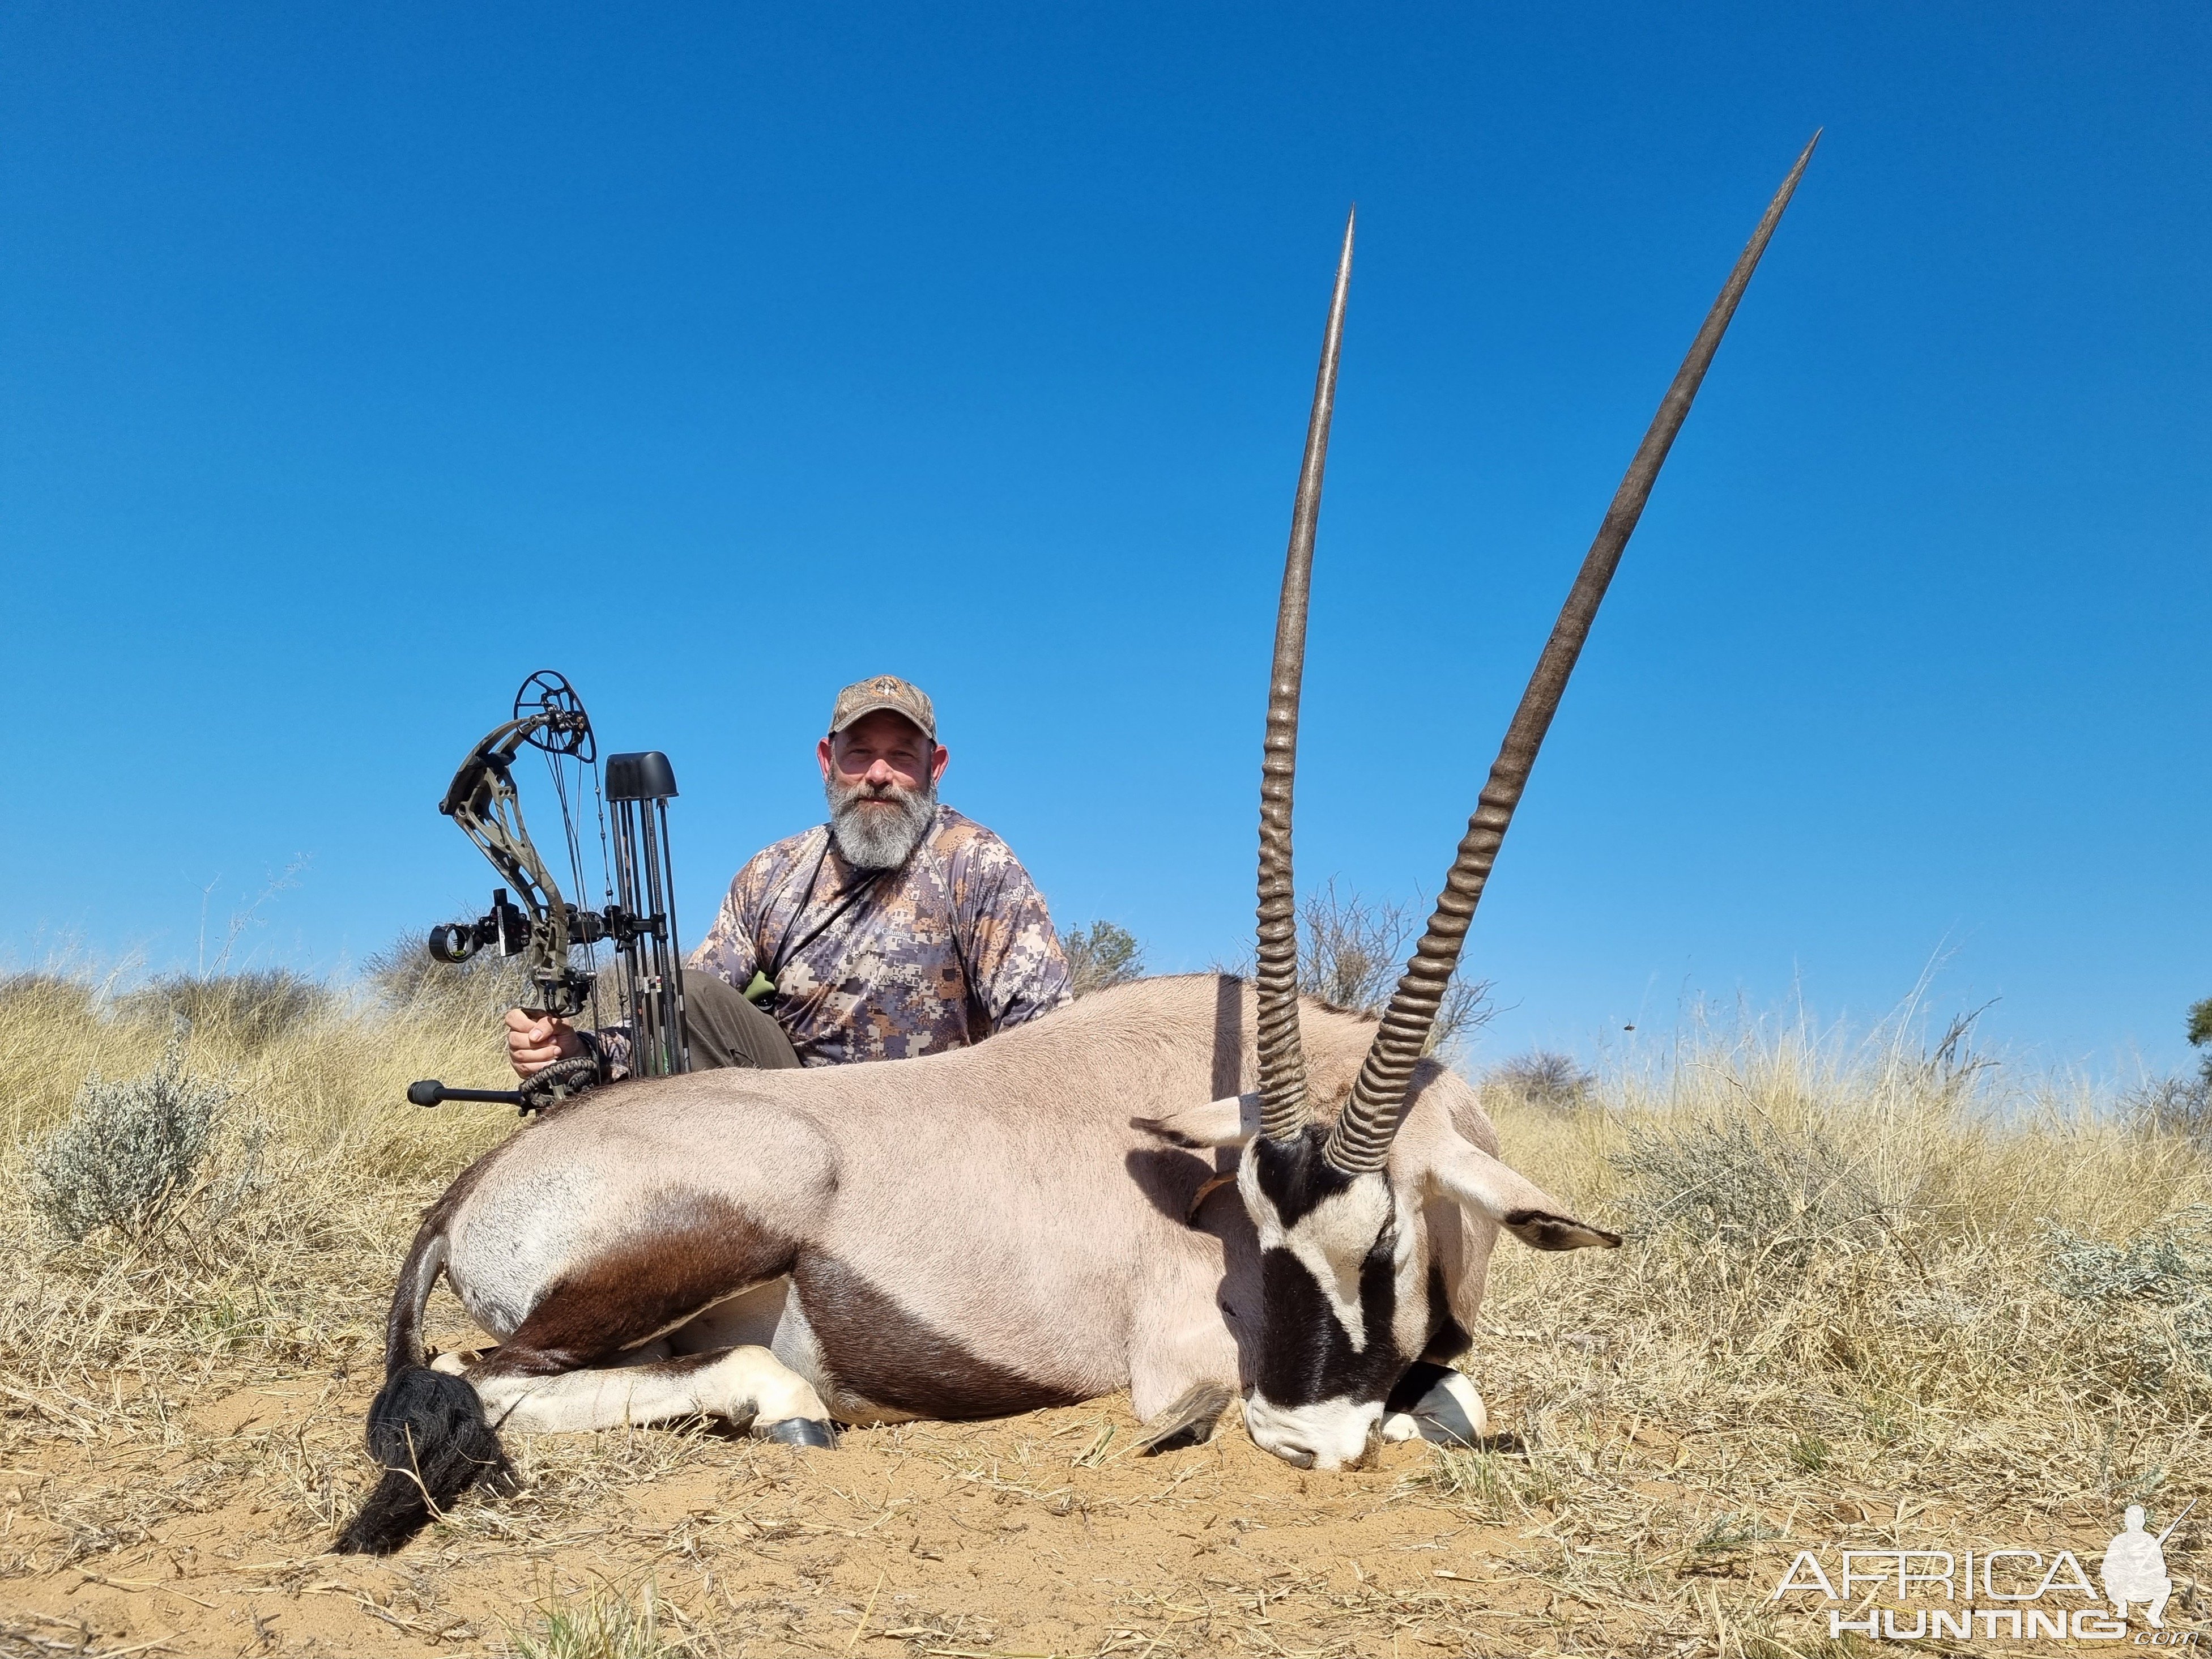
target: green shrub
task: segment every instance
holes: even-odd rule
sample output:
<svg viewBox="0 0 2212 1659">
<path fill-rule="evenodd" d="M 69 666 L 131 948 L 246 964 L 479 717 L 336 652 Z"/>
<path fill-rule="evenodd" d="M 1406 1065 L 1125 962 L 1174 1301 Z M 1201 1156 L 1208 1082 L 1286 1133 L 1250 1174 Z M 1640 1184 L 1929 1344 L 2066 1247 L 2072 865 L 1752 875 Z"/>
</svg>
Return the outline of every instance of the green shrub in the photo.
<svg viewBox="0 0 2212 1659">
<path fill-rule="evenodd" d="M 661 1634 L 654 1588 L 648 1581 L 635 1601 L 610 1588 L 542 1609 L 530 1628 L 508 1630 L 507 1646 L 520 1659 L 659 1659 L 677 1650 Z"/>
<path fill-rule="evenodd" d="M 2090 1238 L 2055 1225 L 2047 1230 L 2054 1249 L 2048 1276 L 2053 1288 L 2069 1299 L 2096 1304 L 2115 1324 L 2129 1311 L 2158 1310 L 2160 1330 L 2137 1329 L 2129 1346 L 2154 1381 L 2176 1355 L 2212 1376 L 2212 1206 L 2198 1205 L 2175 1212 L 2148 1231 L 2119 1243 Z"/>
<path fill-rule="evenodd" d="M 185 1073 L 181 1036 L 159 1066 L 135 1079 L 110 1081 L 94 1072 L 81 1085 L 69 1121 L 33 1153 L 27 1176 L 31 1201 L 52 1231 L 65 1242 L 76 1243 L 105 1225 L 141 1239 L 161 1231 L 191 1195 L 221 1114 L 231 1097 L 222 1086 Z"/>
<path fill-rule="evenodd" d="M 1078 996 L 1141 978 L 1144 973 L 1142 947 L 1132 933 L 1111 921 L 1096 921 L 1088 928 L 1076 927 L 1061 934 L 1060 944 L 1070 969 L 1073 994 Z"/>
</svg>

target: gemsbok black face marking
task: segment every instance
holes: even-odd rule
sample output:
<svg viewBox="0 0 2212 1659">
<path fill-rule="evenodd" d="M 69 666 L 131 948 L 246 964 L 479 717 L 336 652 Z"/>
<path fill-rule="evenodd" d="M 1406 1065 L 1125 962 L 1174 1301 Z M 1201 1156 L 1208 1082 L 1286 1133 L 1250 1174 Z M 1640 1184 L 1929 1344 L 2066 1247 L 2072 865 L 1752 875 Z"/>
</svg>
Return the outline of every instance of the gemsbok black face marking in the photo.
<svg viewBox="0 0 2212 1659">
<path fill-rule="evenodd" d="M 1472 1347 L 1472 1338 L 1453 1315 L 1442 1269 L 1432 1259 L 1428 1267 L 1426 1290 L 1429 1315 L 1430 1338 L 1419 1359 L 1431 1365 L 1444 1365 L 1467 1353 Z"/>
<path fill-rule="evenodd" d="M 1321 1158 L 1322 1135 L 1317 1126 L 1292 1142 L 1257 1141 L 1246 1155 L 1251 1173 L 1246 1204 L 1260 1206 L 1268 1218 L 1260 1225 L 1262 1295 L 1267 1323 L 1252 1397 L 1273 1408 L 1313 1408 L 1328 1401 L 1382 1401 L 1413 1357 L 1401 1352 L 1396 1330 L 1403 1266 L 1400 1220 L 1388 1194 L 1360 1190 L 1382 1184 L 1337 1172 Z"/>
<path fill-rule="evenodd" d="M 1505 1164 L 1474 1088 L 1420 1054 L 1498 848 L 1605 586 L 1736 301 L 1805 164 L 1802 156 L 1728 282 L 1613 501 L 1506 738 L 1430 923 L 1380 1024 L 1299 996 L 1290 830 L 1307 591 L 1352 252 L 1349 225 L 1337 273 L 1282 587 L 1263 763 L 1257 984 L 1217 974 L 1149 979 L 1108 990 L 975 1047 L 887 1065 L 692 1073 L 591 1091 L 547 1114 L 465 1171 L 426 1215 L 396 1284 L 368 1446 L 384 1474 L 338 1547 L 379 1553 L 398 1548 L 474 1485 L 508 1479 L 501 1436 L 679 1421 L 704 1413 L 791 1445 L 833 1446 L 832 1424 L 1014 1413 L 1127 1390 L 1153 1452 L 1202 1442 L 1239 1395 L 1255 1442 L 1293 1462 L 1327 1469 L 1358 1458 L 1374 1434 L 1470 1440 L 1484 1432 L 1484 1406 L 1469 1380 L 1443 1364 L 1465 1352 L 1499 1233 L 1549 1250 L 1618 1244 Z M 423 1338 L 427 1300 L 441 1274 L 499 1349 L 480 1356 L 432 1355 Z M 1235 1146 L 1238 1202 L 1204 1201 Z"/>
</svg>

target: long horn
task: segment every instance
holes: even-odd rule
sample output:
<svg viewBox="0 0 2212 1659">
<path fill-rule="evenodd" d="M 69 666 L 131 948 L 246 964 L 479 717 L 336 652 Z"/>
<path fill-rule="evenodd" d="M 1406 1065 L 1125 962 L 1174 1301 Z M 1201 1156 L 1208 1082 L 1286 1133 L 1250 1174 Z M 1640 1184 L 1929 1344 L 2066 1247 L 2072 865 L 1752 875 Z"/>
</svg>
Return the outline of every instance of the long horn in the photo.
<svg viewBox="0 0 2212 1659">
<path fill-rule="evenodd" d="M 1425 1045 L 1492 865 L 1603 596 L 1734 312 L 1820 140 L 1816 131 L 1778 191 L 1701 328 L 1637 452 L 1596 535 L 1510 725 L 1424 935 L 1400 981 L 1347 1103 L 1323 1150 L 1326 1161 L 1342 1173 L 1358 1174 L 1382 1168 L 1401 1118 L 1412 1073 Z"/>
<path fill-rule="evenodd" d="M 1261 797 L 1256 971 L 1257 1033 L 1262 1135 L 1277 1141 L 1297 1136 L 1307 1121 L 1305 1080 L 1298 1021 L 1298 957 L 1291 834 L 1297 742 L 1312 557 L 1320 506 L 1352 253 L 1356 210 L 1348 216 L 1322 350 L 1282 581 L 1267 715 Z"/>
</svg>

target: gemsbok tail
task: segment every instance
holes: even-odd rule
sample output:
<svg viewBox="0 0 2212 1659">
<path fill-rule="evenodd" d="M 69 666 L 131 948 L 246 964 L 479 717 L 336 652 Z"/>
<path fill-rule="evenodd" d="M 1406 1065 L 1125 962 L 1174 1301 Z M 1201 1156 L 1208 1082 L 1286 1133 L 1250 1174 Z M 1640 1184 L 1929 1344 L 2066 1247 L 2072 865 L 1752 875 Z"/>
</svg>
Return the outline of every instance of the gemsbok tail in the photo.
<svg viewBox="0 0 2212 1659">
<path fill-rule="evenodd" d="M 430 1369 L 421 1329 L 427 1298 L 447 1259 L 447 1242 L 435 1218 L 419 1231 L 400 1274 L 387 1322 L 386 1380 L 369 1407 L 366 1436 L 368 1449 L 382 1468 L 378 1485 L 336 1543 L 338 1553 L 388 1554 L 397 1551 L 480 1480 L 489 1478 L 497 1488 L 511 1486 L 514 1472 L 474 1387 L 464 1378 Z"/>
</svg>

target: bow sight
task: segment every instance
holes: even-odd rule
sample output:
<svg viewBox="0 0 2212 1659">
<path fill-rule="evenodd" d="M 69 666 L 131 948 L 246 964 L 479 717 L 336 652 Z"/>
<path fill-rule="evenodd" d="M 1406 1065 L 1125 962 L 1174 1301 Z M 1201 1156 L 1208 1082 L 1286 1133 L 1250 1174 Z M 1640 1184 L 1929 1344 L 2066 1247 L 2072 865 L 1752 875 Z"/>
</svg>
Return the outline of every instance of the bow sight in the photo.
<svg viewBox="0 0 2212 1659">
<path fill-rule="evenodd" d="M 522 956 L 532 994 L 525 1012 L 564 1019 L 597 1010 L 599 980 L 589 967 L 591 946 L 612 942 L 623 1014 L 629 1020 L 632 1076 L 669 1075 L 690 1070 L 667 823 L 667 801 L 678 793 L 670 761 L 659 750 L 608 756 L 601 786 L 593 729 L 574 687 L 559 673 L 541 670 L 522 684 L 510 719 L 487 735 L 462 763 L 440 805 L 506 879 L 482 917 L 438 925 L 428 933 L 428 952 L 439 962 L 459 964 L 490 945 L 502 956 Z M 545 754 L 562 809 L 573 888 L 580 896 L 583 885 L 581 851 L 569 795 L 591 772 L 606 866 L 607 902 L 597 911 L 568 901 L 526 831 L 513 775 L 513 763 L 526 745 Z M 425 1107 L 447 1100 L 498 1101 L 533 1111 L 597 1081 L 598 1062 L 588 1055 L 556 1061 L 514 1091 L 449 1090 L 433 1079 L 410 1085 L 409 1099 Z"/>
</svg>

